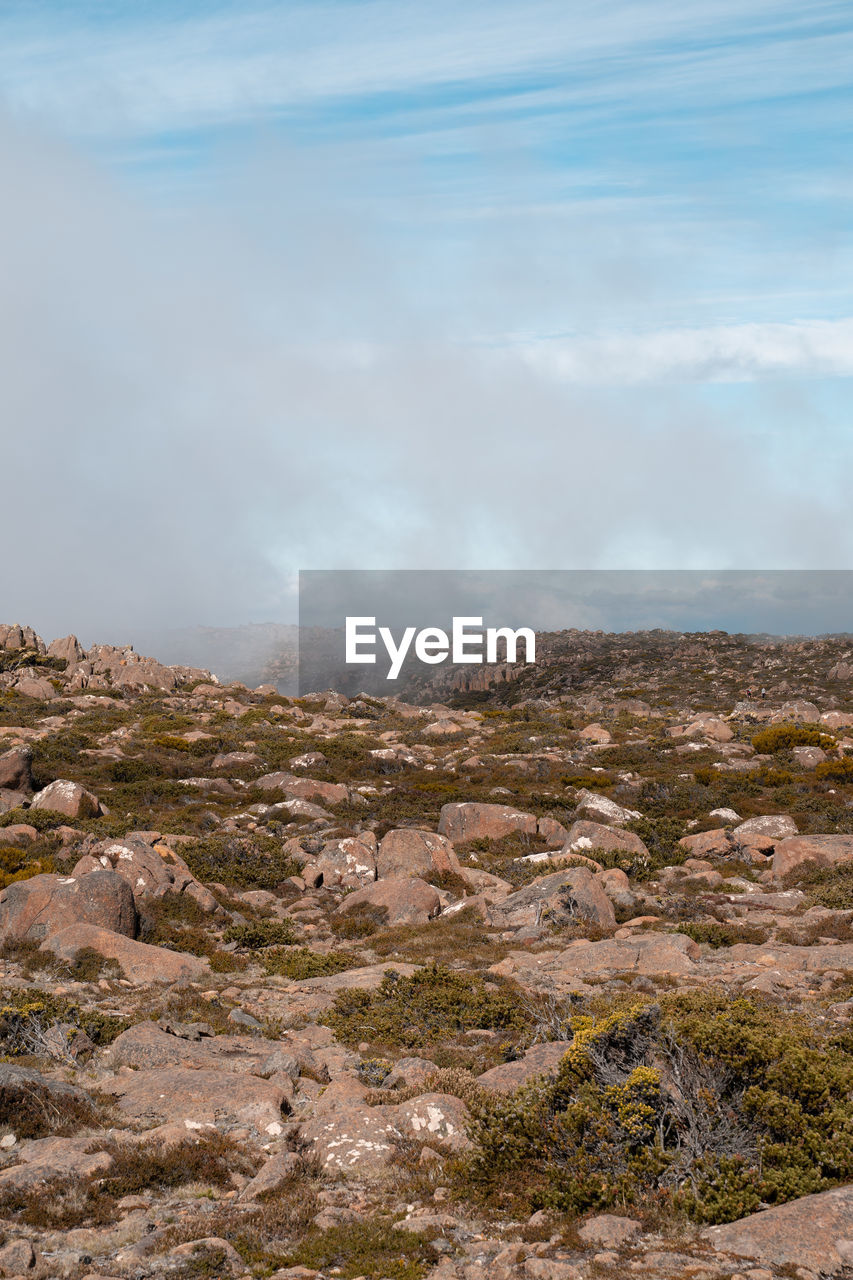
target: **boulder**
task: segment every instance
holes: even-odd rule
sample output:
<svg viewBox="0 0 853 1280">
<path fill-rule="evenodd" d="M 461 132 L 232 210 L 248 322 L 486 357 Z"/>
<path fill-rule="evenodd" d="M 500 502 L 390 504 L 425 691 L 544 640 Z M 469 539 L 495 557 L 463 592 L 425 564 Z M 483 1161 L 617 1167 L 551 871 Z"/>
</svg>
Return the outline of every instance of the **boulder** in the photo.
<svg viewBox="0 0 853 1280">
<path fill-rule="evenodd" d="M 537 823 L 537 834 L 546 840 L 553 848 L 563 845 L 568 837 L 568 832 L 562 823 L 551 817 L 546 816 L 539 819 Z"/>
<path fill-rule="evenodd" d="M 637 811 L 626 809 L 604 795 L 582 788 L 577 795 L 574 815 L 576 819 L 586 818 L 594 822 L 610 826 L 622 827 L 643 816 Z"/>
<path fill-rule="evenodd" d="M 271 1157 L 251 1180 L 244 1186 L 239 1194 L 239 1199 L 243 1201 L 254 1201 L 260 1197 L 279 1191 L 298 1174 L 301 1168 L 301 1161 L 296 1152 L 289 1151 Z"/>
<path fill-rule="evenodd" d="M 160 898 L 169 893 L 186 895 L 193 898 L 203 910 L 210 912 L 217 910 L 218 904 L 212 893 L 193 876 L 183 859 L 164 843 L 149 843 L 138 835 L 130 835 L 121 840 L 100 842 L 77 862 L 71 874 L 77 876 L 99 868 L 112 869 L 130 884 L 137 901 Z"/>
<path fill-rule="evenodd" d="M 393 1107 L 388 1107 L 387 1112 L 397 1131 L 404 1136 L 439 1145 L 454 1151 L 460 1151 L 471 1145 L 467 1135 L 468 1110 L 464 1103 L 455 1096 L 439 1093 L 428 1093 Z"/>
<path fill-rule="evenodd" d="M 774 879 L 781 880 L 795 870 L 814 864 L 824 868 L 853 860 L 853 835 L 812 835 L 788 837 L 777 844 L 773 855 L 772 870 Z"/>
<path fill-rule="evenodd" d="M 798 834 L 798 829 L 793 819 L 786 815 L 760 815 L 752 818 L 740 824 L 733 829 L 732 834 L 735 841 L 739 843 L 752 843 L 746 837 L 761 836 L 775 842 Z"/>
<path fill-rule="evenodd" d="M 302 877 L 310 887 L 340 887 L 357 889 L 377 879 L 376 856 L 377 848 L 375 835 L 369 830 L 357 836 L 326 842 L 318 856 L 306 862 L 302 870 Z"/>
<path fill-rule="evenodd" d="M 531 988 L 559 994 L 574 990 L 593 990 L 583 984 L 588 977 L 607 978 L 613 975 L 660 976 L 685 977 L 696 974 L 701 955 L 700 947 L 686 935 L 651 933 L 625 938 L 615 938 L 594 942 L 579 940 L 557 954 L 536 955 L 514 951 L 504 960 L 491 967 L 489 971 L 499 976 L 513 978 Z"/>
<path fill-rule="evenodd" d="M 539 878 L 490 907 L 490 918 L 495 926 L 507 929 L 537 928 L 542 924 L 565 926 L 579 918 L 607 927 L 615 926 L 615 916 L 612 904 L 593 874 L 586 867 L 575 867 Z"/>
<path fill-rule="evenodd" d="M 589 854 L 591 850 L 599 849 L 609 852 L 622 852 L 632 857 L 648 857 L 649 853 L 645 844 L 636 834 L 586 819 L 582 819 L 574 822 L 569 830 L 567 838 L 560 852 L 564 855 L 572 853 Z"/>
<path fill-rule="evenodd" d="M 719 828 L 710 831 L 702 832 L 687 836 L 679 840 L 679 845 L 686 850 L 692 857 L 701 858 L 726 858 L 732 856 L 736 850 L 734 843 L 729 834 L 724 830 Z"/>
<path fill-rule="evenodd" d="M 441 807 L 438 829 L 439 833 L 454 843 L 487 838 L 496 840 L 517 832 L 529 835 L 537 835 L 537 817 L 533 814 L 519 811 L 508 805 L 471 802 L 449 803 Z"/>
<path fill-rule="evenodd" d="M 0 1192 L 8 1191 L 25 1192 L 57 1179 L 86 1181 L 107 1171 L 113 1163 L 112 1155 L 104 1151 L 91 1152 L 92 1139 L 89 1135 L 76 1138 L 52 1137 L 24 1142 L 18 1150 L 21 1163 L 0 1170 Z"/>
<path fill-rule="evenodd" d="M 603 726 L 597 723 L 593 723 L 588 725 L 577 735 L 580 742 L 602 745 L 606 745 L 612 743 L 612 736 Z"/>
<path fill-rule="evenodd" d="M 47 874 L 12 883 L 0 892 L 0 943 L 12 940 L 40 940 L 48 938 L 72 925 L 87 925 L 132 939 L 137 930 L 137 914 L 133 894 L 126 881 L 112 870 L 97 870 L 78 878 Z"/>
<path fill-rule="evenodd" d="M 362 907 L 374 908 L 385 913 L 383 921 L 387 926 L 400 925 L 425 924 L 441 912 L 441 899 L 435 888 L 416 876 L 407 879 L 395 878 L 377 881 L 347 896 L 338 908 L 337 915 L 345 915 Z"/>
<path fill-rule="evenodd" d="M 797 1199 L 786 1204 L 756 1213 L 731 1223 L 706 1229 L 703 1234 L 716 1250 L 774 1267 L 806 1268 L 821 1275 L 845 1274 L 853 1256 L 853 1186 L 848 1185 Z"/>
<path fill-rule="evenodd" d="M 501 1093 L 511 1093 L 531 1080 L 541 1076 L 555 1076 L 562 1060 L 571 1045 L 571 1041 L 555 1041 L 535 1045 L 525 1051 L 524 1055 L 517 1060 L 501 1064 L 486 1071 L 477 1078 L 478 1084 L 491 1091 Z"/>
<path fill-rule="evenodd" d="M 65 637 L 53 640 L 47 648 L 47 656 L 66 660 L 68 666 L 72 666 L 85 657 L 85 651 L 75 635 L 71 634 Z"/>
<path fill-rule="evenodd" d="M 88 949 L 118 963 L 126 979 L 137 985 L 165 982 L 170 983 L 187 980 L 201 980 L 209 977 L 210 971 L 207 959 L 161 947 L 153 946 L 136 941 L 129 937 L 92 924 L 72 924 L 48 936 L 42 944 L 41 950 L 51 952 L 60 959 L 73 962 L 81 950 Z"/>
<path fill-rule="evenodd" d="M 819 722 L 831 731 L 853 727 L 853 713 L 845 713 L 837 711 L 830 711 L 822 714 Z M 851 675 L 853 678 L 853 668 L 851 668 Z"/>
<path fill-rule="evenodd" d="M 255 780 L 253 785 L 264 791 L 282 791 L 287 797 L 309 800 L 316 800 L 323 804 L 333 805 L 345 802 L 350 794 L 348 788 L 343 784 L 322 782 L 280 771 L 264 775 Z"/>
<path fill-rule="evenodd" d="M 33 790 L 33 780 L 31 771 L 32 751 L 29 747 L 19 746 L 0 754 L 0 789 L 18 792 L 29 792 Z"/>
<path fill-rule="evenodd" d="M 464 873 L 450 841 L 443 835 L 413 828 L 403 828 L 389 831 L 380 842 L 376 862 L 377 874 L 380 879 L 400 877 L 436 875 L 450 875 L 463 877 Z"/>
<path fill-rule="evenodd" d="M 132 1120 L 149 1124 L 179 1123 L 191 1132 L 210 1124 L 247 1126 L 273 1139 L 283 1134 L 283 1109 L 287 1108 L 287 1090 L 275 1081 L 221 1070 L 182 1068 L 169 1068 L 161 1070 L 131 1072 L 102 1081 L 99 1087 L 116 1098 L 119 1109 Z"/>
<path fill-rule="evenodd" d="M 50 680 L 45 677 L 39 677 L 31 675 L 23 675 L 15 681 L 14 688 L 16 692 L 24 696 L 40 700 L 50 700 L 57 697 L 57 692 Z"/>
<path fill-rule="evenodd" d="M 817 705 L 802 699 L 786 702 L 780 709 L 778 716 L 780 722 L 791 721 L 796 721 L 804 723 L 818 723 L 820 719 L 820 712 Z"/>
<path fill-rule="evenodd" d="M 391 1117 L 396 1108 L 384 1106 L 369 1107 L 359 1096 L 339 1096 L 334 1084 L 324 1095 L 325 1106 L 302 1126 L 300 1140 L 307 1152 L 318 1159 L 324 1170 L 333 1173 L 357 1173 L 359 1177 L 382 1175 L 396 1159 L 396 1141 L 401 1135 Z"/>
<path fill-rule="evenodd" d="M 27 796 L 25 792 L 14 791 L 6 789 L 0 789 L 0 814 L 4 814 L 10 811 L 21 807 L 26 804 Z"/>
<path fill-rule="evenodd" d="M 818 765 L 825 762 L 828 758 L 827 754 L 818 746 L 811 746 L 806 745 L 793 747 L 792 752 L 795 763 L 804 770 L 808 771 L 816 769 Z"/>
<path fill-rule="evenodd" d="M 200 1274 L 211 1274 L 214 1268 L 218 1277 L 222 1277 L 222 1268 L 226 1266 L 231 1276 L 239 1276 L 245 1273 L 245 1264 L 232 1244 L 218 1235 L 200 1238 L 175 1246 L 168 1251 L 167 1258 L 189 1267 L 191 1272 L 198 1269 Z"/>
<path fill-rule="evenodd" d="M 19 1277 L 36 1266 L 37 1256 L 30 1241 L 22 1237 L 11 1240 L 0 1249 L 0 1274 L 4 1277 Z"/>
<path fill-rule="evenodd" d="M 642 1224 L 635 1219 L 606 1213 L 597 1215 L 587 1220 L 578 1231 L 579 1237 L 586 1245 L 609 1249 L 618 1249 L 636 1237 L 642 1230 Z"/>
<path fill-rule="evenodd" d="M 79 784 L 68 780 L 58 779 L 36 794 L 31 803 L 31 808 L 54 811 L 71 818 L 93 818 L 99 816 L 101 808 L 98 798 Z"/>
</svg>

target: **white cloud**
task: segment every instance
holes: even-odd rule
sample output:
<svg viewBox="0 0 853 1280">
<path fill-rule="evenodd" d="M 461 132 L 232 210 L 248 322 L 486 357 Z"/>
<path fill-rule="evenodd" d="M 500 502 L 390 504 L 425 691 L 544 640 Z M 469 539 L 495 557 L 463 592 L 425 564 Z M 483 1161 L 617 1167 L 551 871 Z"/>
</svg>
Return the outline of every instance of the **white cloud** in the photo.
<svg viewBox="0 0 853 1280">
<path fill-rule="evenodd" d="M 619 332 L 590 337 L 550 338 L 518 344 L 518 349 L 532 369 L 561 381 L 598 385 L 674 382 L 746 382 L 775 377 L 816 378 L 853 376 L 853 317 L 834 320 L 813 320 L 789 323 L 736 324 L 630 333 Z"/>
</svg>

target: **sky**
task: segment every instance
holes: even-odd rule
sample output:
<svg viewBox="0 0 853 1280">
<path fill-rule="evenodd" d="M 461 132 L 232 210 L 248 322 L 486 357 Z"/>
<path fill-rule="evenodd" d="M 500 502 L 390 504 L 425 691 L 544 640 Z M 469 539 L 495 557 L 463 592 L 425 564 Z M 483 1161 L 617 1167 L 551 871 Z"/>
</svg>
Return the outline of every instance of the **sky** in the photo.
<svg viewBox="0 0 853 1280">
<path fill-rule="evenodd" d="M 293 618 L 297 569 L 845 569 L 853 567 L 851 383 L 853 372 L 853 10 L 848 3 L 753 0 L 503 0 L 216 3 L 7 0 L 0 7 L 0 459 L 3 520 L 17 550 L 0 567 L 0 616 L 55 633 L 109 641 L 158 626 L 225 625 Z"/>
</svg>

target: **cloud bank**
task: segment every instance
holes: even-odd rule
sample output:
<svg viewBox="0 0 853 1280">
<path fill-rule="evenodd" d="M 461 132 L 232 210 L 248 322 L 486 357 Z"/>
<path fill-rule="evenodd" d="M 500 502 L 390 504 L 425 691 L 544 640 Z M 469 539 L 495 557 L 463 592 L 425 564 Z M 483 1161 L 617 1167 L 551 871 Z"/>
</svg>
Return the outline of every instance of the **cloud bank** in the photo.
<svg viewBox="0 0 853 1280">
<path fill-rule="evenodd" d="M 0 165 L 10 181 L 0 209 L 0 411 L 5 524 L 16 549 L 0 570 L 0 614 L 53 634 L 75 629 L 90 640 L 131 638 L 135 628 L 292 619 L 296 569 L 388 567 L 845 567 L 851 560 L 853 533 L 845 523 L 851 456 L 805 384 L 762 387 L 734 406 L 684 384 L 643 384 L 648 338 L 629 357 L 597 348 L 596 358 L 630 375 L 603 388 L 583 374 L 595 360 L 575 356 L 577 371 L 531 359 L 527 344 L 460 340 L 466 297 L 449 292 L 446 307 L 418 304 L 409 245 L 390 238 L 356 199 L 333 163 L 269 142 L 250 161 L 224 165 L 221 198 L 177 214 L 153 210 L 67 144 L 0 118 Z M 601 303 L 613 286 L 595 264 L 607 254 L 589 229 L 587 288 Z"/>
</svg>

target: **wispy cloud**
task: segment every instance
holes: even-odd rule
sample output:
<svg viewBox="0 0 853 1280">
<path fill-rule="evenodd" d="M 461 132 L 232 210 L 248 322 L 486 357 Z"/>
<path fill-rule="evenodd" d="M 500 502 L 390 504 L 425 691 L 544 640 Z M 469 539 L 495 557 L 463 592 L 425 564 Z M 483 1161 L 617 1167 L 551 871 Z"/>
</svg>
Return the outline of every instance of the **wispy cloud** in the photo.
<svg viewBox="0 0 853 1280">
<path fill-rule="evenodd" d="M 103 13 L 103 6 L 56 6 L 43 2 L 9 7 L 0 21 L 3 78 L 7 102 L 16 109 L 42 113 L 74 129 L 97 134 L 186 130 L 331 102 L 396 95 L 404 107 L 425 93 L 435 97 L 421 106 L 441 109 L 441 93 L 452 92 L 460 112 L 484 112 L 510 99 L 514 110 L 550 111 L 610 102 L 659 111 L 672 96 L 683 102 L 748 100 L 849 87 L 852 43 L 849 6 L 830 0 L 807 7 L 767 0 L 705 0 L 701 3 L 603 1 L 593 6 L 541 0 L 402 6 L 389 0 L 249 7 L 133 9 Z"/>
<path fill-rule="evenodd" d="M 611 333 L 598 337 L 574 338 L 548 338 L 518 345 L 524 359 L 539 372 L 567 382 L 605 385 L 674 382 L 749 382 L 766 378 L 826 378 L 853 376 L 853 318 L 837 320 L 715 326 L 632 333 Z"/>
</svg>

